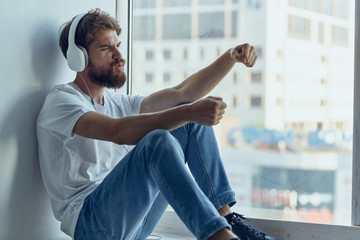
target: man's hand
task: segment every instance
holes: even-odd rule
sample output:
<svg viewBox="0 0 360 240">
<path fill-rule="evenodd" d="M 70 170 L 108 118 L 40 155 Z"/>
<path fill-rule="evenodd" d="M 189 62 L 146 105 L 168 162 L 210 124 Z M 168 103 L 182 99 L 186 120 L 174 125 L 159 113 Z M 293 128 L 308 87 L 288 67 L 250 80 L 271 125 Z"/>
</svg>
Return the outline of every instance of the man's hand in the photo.
<svg viewBox="0 0 360 240">
<path fill-rule="evenodd" d="M 224 113 L 225 113 L 226 104 L 223 102 L 222 98 L 216 97 L 208 97 L 203 99 L 202 99 L 189 105 L 190 109 L 189 117 L 191 120 L 191 122 L 194 122 L 198 124 L 203 125 L 209 126 L 218 124 L 222 118 Z"/>
<path fill-rule="evenodd" d="M 245 66 L 249 67 L 253 67 L 256 61 L 257 57 L 256 53 L 253 46 L 250 46 L 250 45 L 246 43 L 247 44 L 240 45 L 230 50 L 230 55 L 231 57 L 234 61 L 243 63 Z"/>
</svg>

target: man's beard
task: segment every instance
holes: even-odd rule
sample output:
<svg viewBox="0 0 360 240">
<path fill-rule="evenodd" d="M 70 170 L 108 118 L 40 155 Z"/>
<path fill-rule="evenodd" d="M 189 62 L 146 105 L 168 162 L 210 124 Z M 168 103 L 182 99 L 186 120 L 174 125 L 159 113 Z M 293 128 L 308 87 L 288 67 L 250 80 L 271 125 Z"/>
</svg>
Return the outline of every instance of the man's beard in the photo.
<svg viewBox="0 0 360 240">
<path fill-rule="evenodd" d="M 102 68 L 98 69 L 93 65 L 91 61 L 89 61 L 89 71 L 88 76 L 90 80 L 91 81 L 96 84 L 102 87 L 117 89 L 122 87 L 125 84 L 126 80 L 126 75 L 123 70 L 116 74 L 113 72 L 114 66 L 119 65 L 121 61 L 122 62 L 124 66 L 126 60 L 122 59 L 120 60 L 115 62 L 111 64 L 111 65 L 108 69 Z"/>
</svg>

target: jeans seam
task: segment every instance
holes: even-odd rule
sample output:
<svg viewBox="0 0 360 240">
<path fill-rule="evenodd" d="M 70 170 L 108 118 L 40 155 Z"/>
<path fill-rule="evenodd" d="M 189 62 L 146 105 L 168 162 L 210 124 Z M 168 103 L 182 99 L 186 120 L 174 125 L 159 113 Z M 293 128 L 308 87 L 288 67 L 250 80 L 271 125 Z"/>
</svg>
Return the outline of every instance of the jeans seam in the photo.
<svg viewBox="0 0 360 240">
<path fill-rule="evenodd" d="M 218 203 L 218 202 L 213 185 L 209 176 L 208 172 L 207 172 L 205 167 L 203 163 L 203 159 L 201 157 L 200 151 L 198 145 L 196 132 L 194 129 L 194 125 L 192 125 L 191 128 L 192 133 L 194 137 L 194 140 L 196 152 L 197 153 L 200 164 L 207 181 L 210 189 L 211 191 L 211 196 L 216 206 Z"/>
</svg>

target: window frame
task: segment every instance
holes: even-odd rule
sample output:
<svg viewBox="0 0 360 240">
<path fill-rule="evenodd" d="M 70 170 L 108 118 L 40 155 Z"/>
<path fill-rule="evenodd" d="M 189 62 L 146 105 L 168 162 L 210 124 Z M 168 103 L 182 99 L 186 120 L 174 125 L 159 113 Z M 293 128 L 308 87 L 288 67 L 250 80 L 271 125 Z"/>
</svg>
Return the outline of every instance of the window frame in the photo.
<svg viewBox="0 0 360 240">
<path fill-rule="evenodd" d="M 354 96 L 353 121 L 354 119 L 353 131 L 352 188 L 352 203 L 351 226 L 346 226 L 331 224 L 325 224 L 279 220 L 256 218 L 249 218 L 251 225 L 256 228 L 269 234 L 282 239 L 307 239 L 306 236 L 310 239 L 316 239 L 320 240 L 324 239 L 357 239 L 360 235 L 360 173 L 358 169 L 360 169 L 360 149 L 355 147 L 360 143 L 360 68 L 357 68 L 360 64 L 360 1 L 355 1 L 355 26 L 354 83 Z M 126 48 L 127 65 L 126 70 L 128 78 L 126 86 L 126 94 L 132 94 L 132 53 L 133 48 L 132 13 L 133 5 L 132 0 L 122 1 L 116 0 L 116 18 L 122 23 L 128 23 L 122 29 L 122 33 L 120 37 Z M 172 210 L 167 210 L 155 231 L 159 233 L 180 233 L 185 236 L 192 236 L 176 215 Z"/>
</svg>

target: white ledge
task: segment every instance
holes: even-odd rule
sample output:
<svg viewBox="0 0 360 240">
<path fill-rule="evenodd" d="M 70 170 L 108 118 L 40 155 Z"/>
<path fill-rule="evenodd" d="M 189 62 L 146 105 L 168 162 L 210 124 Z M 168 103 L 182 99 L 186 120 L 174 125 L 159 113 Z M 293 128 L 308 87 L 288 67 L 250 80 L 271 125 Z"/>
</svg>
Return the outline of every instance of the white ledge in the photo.
<svg viewBox="0 0 360 240">
<path fill-rule="evenodd" d="M 246 222 L 256 229 L 269 235 L 276 237 L 280 240 L 330 240 L 334 239 L 339 240 L 345 239 L 348 240 L 356 240 L 360 239 L 360 227 L 354 226 L 346 226 L 314 223 L 298 222 L 278 220 L 261 219 L 249 218 L 250 222 Z M 174 211 L 168 210 L 164 215 L 160 221 L 154 232 L 153 233 L 163 237 L 168 237 L 174 239 L 196 239 L 185 226 L 181 221 Z"/>
</svg>

